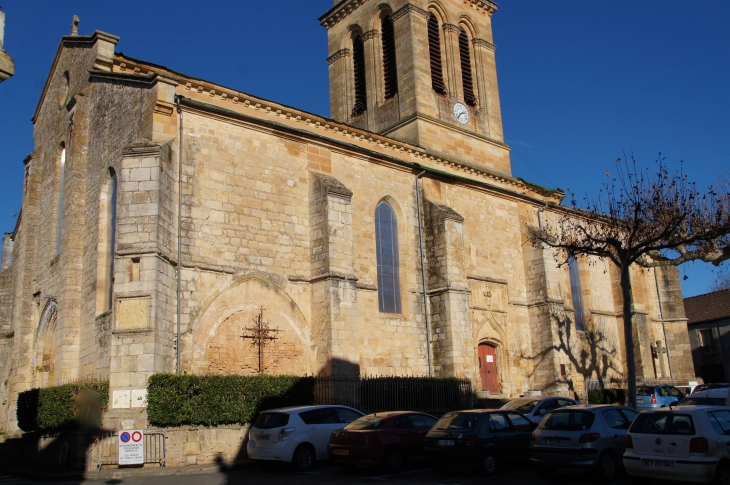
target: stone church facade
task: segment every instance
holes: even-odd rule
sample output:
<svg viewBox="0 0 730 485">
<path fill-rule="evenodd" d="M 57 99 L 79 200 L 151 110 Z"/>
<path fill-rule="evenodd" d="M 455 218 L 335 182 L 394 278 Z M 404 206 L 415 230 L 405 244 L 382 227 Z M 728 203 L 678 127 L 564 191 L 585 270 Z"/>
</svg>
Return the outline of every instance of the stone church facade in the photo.
<svg viewBox="0 0 730 485">
<path fill-rule="evenodd" d="M 260 310 L 277 337 L 264 348 L 265 372 L 275 374 L 460 376 L 471 379 L 476 388 L 510 398 L 535 389 L 547 394 L 584 394 L 584 379 L 621 377 L 625 370 L 619 277 L 608 263 L 580 258 L 559 269 L 552 251 L 528 243 L 524 228 L 561 215 L 562 191 L 546 189 L 511 175 L 509 147 L 504 143 L 491 21 L 498 6 L 488 0 L 341 0 L 319 20 L 328 33 L 331 119 L 305 112 L 114 52 L 118 37 L 101 32 L 63 37 L 33 119 L 36 149 L 26 158 L 22 212 L 15 230 L 5 236 L 0 281 L 0 399 L 5 431 L 16 432 L 14 403 L 20 391 L 87 378 L 109 378 L 113 392 L 144 389 L 149 375 L 162 372 L 250 374 L 258 372 L 258 351 L 243 336 Z M 651 352 L 657 340 L 668 349 L 674 379 L 694 377 L 677 272 L 634 272 L 636 357 L 639 376 L 668 378 L 667 354 Z"/>
</svg>

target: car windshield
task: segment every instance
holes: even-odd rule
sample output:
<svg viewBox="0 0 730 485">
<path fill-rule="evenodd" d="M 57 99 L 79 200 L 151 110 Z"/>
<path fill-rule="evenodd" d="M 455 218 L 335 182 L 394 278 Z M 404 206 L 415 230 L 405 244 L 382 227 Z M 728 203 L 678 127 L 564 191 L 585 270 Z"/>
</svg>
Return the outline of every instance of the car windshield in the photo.
<svg viewBox="0 0 730 485">
<path fill-rule="evenodd" d="M 253 426 L 259 429 L 270 429 L 275 428 L 282 427 L 287 425 L 289 421 L 289 414 L 283 413 L 262 413 L 258 417 Z"/>
<path fill-rule="evenodd" d="M 379 429 L 387 418 L 382 416 L 372 415 L 367 415 L 369 416 L 364 416 L 350 423 L 343 428 L 349 430 L 368 430 Z"/>
<path fill-rule="evenodd" d="M 595 416 L 592 412 L 575 410 L 558 410 L 552 412 L 540 425 L 540 429 L 553 430 L 566 430 L 570 431 L 581 430 L 585 430 L 590 428 L 594 422 Z"/>
<path fill-rule="evenodd" d="M 639 395 L 650 395 L 654 394 L 654 387 L 644 386 L 638 386 L 636 390 L 636 394 Z"/>
<path fill-rule="evenodd" d="M 725 398 L 696 397 L 688 397 L 681 400 L 676 406 L 689 406 L 702 405 L 721 406 L 725 405 Z"/>
<path fill-rule="evenodd" d="M 432 430 L 456 432 L 466 432 L 471 431 L 475 428 L 479 415 L 476 413 L 446 413 L 436 424 Z"/>
<path fill-rule="evenodd" d="M 501 409 L 506 409 L 515 410 L 520 412 L 524 414 L 529 414 L 537 405 L 540 401 L 525 399 L 514 399 L 501 406 Z"/>
</svg>

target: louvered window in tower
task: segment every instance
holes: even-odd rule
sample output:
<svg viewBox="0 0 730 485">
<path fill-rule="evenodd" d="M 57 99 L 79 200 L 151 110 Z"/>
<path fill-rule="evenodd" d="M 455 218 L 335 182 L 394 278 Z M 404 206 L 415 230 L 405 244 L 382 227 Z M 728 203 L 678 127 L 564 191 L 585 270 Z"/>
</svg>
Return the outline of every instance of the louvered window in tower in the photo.
<svg viewBox="0 0 730 485">
<path fill-rule="evenodd" d="M 441 45 L 439 28 L 438 24 L 438 20 L 434 14 L 431 14 L 428 21 L 428 35 L 431 73 L 432 79 L 432 86 L 435 92 L 446 95 L 446 88 L 444 84 L 441 51 Z"/>
<path fill-rule="evenodd" d="M 471 106 L 476 106 L 476 99 L 474 95 L 473 81 L 469 45 L 469 40 L 466 31 L 462 29 L 459 36 L 459 47 L 464 95 L 464 101 Z"/>
<path fill-rule="evenodd" d="M 393 21 L 390 16 L 386 16 L 381 20 L 382 34 L 383 59 L 385 90 L 385 99 L 393 98 L 398 91 L 398 86 L 396 66 L 395 38 Z"/>
<path fill-rule="evenodd" d="M 367 96 L 365 70 L 364 47 L 362 37 L 358 36 L 353 39 L 353 54 L 354 76 L 355 100 L 352 116 L 356 116 L 361 114 L 366 110 L 367 104 Z"/>
</svg>

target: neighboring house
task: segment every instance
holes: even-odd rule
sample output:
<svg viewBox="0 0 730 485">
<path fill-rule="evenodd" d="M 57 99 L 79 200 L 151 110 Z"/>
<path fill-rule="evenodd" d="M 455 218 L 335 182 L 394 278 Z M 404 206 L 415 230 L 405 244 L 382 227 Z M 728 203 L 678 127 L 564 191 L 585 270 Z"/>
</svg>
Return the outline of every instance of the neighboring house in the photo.
<svg viewBox="0 0 730 485">
<path fill-rule="evenodd" d="M 611 263 L 579 257 L 558 268 L 553 249 L 527 242 L 525 226 L 557 221 L 564 213 L 561 191 L 532 184 L 512 175 L 509 148 L 503 137 L 492 22 L 497 5 L 488 0 L 392 0 L 341 0 L 319 20 L 327 30 L 329 52 L 321 52 L 330 72 L 331 118 L 310 113 L 115 52 L 118 37 L 105 33 L 63 36 L 34 115 L 34 151 L 26 158 L 21 220 L 8 241 L 0 283 L 0 374 L 3 423 L 11 434 L 17 432 L 14 407 L 18 391 L 92 377 L 109 379 L 114 404 L 105 419 L 145 420 L 139 410 L 130 409 L 130 396 L 142 396 L 150 374 L 165 372 L 251 374 L 259 371 L 259 352 L 243 337 L 258 315 L 277 331 L 262 353 L 264 369 L 269 374 L 455 376 L 471 379 L 474 388 L 508 398 L 533 390 L 566 396 L 584 392 L 584 377 L 620 377 L 625 373 L 624 334 L 619 276 Z M 651 344 L 669 341 L 671 366 L 675 379 L 694 378 L 677 269 L 633 272 L 637 376 L 656 377 Z"/>
<path fill-rule="evenodd" d="M 730 372 L 730 288 L 684 299 L 685 312 L 688 319 L 688 328 L 694 365 L 697 375 L 703 379 L 705 383 L 720 382 L 727 382 Z"/>
</svg>

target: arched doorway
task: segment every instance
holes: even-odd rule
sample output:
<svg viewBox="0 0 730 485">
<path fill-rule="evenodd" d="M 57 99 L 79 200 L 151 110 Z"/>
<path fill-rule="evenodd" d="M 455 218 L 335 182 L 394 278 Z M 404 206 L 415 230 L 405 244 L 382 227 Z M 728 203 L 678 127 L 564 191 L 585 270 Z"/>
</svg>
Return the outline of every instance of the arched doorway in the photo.
<svg viewBox="0 0 730 485">
<path fill-rule="evenodd" d="M 55 379 L 56 322 L 57 322 L 58 304 L 55 300 L 49 299 L 45 306 L 40 320 L 38 332 L 36 339 L 35 351 L 31 361 L 31 367 L 35 375 L 35 387 L 42 387 L 53 386 Z"/>
<path fill-rule="evenodd" d="M 482 390 L 491 392 L 492 393 L 498 393 L 499 391 L 496 347 L 494 345 L 487 343 L 481 343 L 478 348 L 479 370 L 482 386 Z"/>
</svg>

